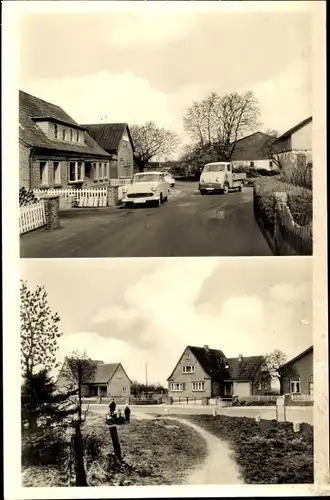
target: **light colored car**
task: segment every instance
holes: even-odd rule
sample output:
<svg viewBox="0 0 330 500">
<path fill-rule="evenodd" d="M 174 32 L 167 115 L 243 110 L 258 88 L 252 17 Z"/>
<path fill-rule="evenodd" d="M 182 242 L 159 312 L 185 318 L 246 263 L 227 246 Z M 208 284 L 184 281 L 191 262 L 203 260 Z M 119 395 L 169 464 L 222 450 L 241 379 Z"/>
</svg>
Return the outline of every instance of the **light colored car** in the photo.
<svg viewBox="0 0 330 500">
<path fill-rule="evenodd" d="M 174 187 L 175 185 L 175 180 L 172 174 L 168 172 L 165 172 L 164 175 L 165 180 L 170 184 L 170 187 Z"/>
<path fill-rule="evenodd" d="M 145 203 L 154 203 L 158 206 L 167 201 L 170 190 L 170 185 L 165 179 L 164 173 L 158 172 L 144 172 L 142 173 L 138 173 L 133 176 L 130 184 L 126 185 L 123 189 L 123 195 L 122 202 L 128 207 L 134 204 Z"/>
<path fill-rule="evenodd" d="M 200 177 L 199 186 L 200 193 L 203 195 L 213 191 L 220 191 L 226 194 L 231 190 L 236 189 L 242 191 L 246 177 L 246 173 L 237 173 L 233 172 L 232 165 L 226 162 L 215 162 L 206 164 L 204 167 Z"/>
</svg>

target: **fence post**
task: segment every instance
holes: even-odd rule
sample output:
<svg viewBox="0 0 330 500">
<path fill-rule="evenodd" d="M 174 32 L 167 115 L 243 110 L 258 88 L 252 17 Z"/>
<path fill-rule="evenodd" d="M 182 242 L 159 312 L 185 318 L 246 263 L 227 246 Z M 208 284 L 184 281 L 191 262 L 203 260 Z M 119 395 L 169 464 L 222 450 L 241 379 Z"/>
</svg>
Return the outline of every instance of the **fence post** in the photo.
<svg viewBox="0 0 330 500">
<path fill-rule="evenodd" d="M 283 247 L 282 243 L 281 226 L 283 221 L 283 217 L 284 209 L 287 204 L 287 193 L 283 192 L 275 192 L 274 195 L 275 199 L 274 208 L 274 240 L 275 248 L 277 255 L 283 255 L 282 248 Z"/>
<path fill-rule="evenodd" d="M 40 196 L 43 201 L 45 210 L 45 229 L 48 230 L 54 229 L 60 227 L 59 206 L 59 195 L 46 195 Z"/>
</svg>

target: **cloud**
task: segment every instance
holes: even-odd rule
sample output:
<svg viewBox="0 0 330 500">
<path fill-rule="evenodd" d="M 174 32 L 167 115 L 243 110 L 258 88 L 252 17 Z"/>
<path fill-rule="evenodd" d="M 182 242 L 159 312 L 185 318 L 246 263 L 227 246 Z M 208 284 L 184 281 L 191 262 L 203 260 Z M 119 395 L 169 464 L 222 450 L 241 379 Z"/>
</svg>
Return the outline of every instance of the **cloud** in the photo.
<svg viewBox="0 0 330 500">
<path fill-rule="evenodd" d="M 107 31 L 102 33 L 102 40 L 109 45 L 114 44 L 124 46 L 133 46 L 160 45 L 167 44 L 172 41 L 182 38 L 192 25 L 194 18 L 190 13 L 190 15 L 170 12 L 165 10 L 152 11 L 144 10 L 144 12 L 136 13 L 126 13 L 125 17 L 121 15 L 118 16 L 118 22 L 111 23 L 111 28 Z"/>
<path fill-rule="evenodd" d="M 160 125 L 168 127 L 171 123 L 170 113 L 168 105 L 168 97 L 158 89 L 152 88 L 147 80 L 136 76 L 130 72 L 113 74 L 107 71 L 103 71 L 98 73 L 77 77 L 57 79 L 53 78 L 42 78 L 37 80 L 25 82 L 24 90 L 44 99 L 59 105 L 65 109 L 75 120 L 81 123 L 89 123 L 105 121 L 112 122 L 144 123 L 149 120 L 154 120 Z"/>
</svg>

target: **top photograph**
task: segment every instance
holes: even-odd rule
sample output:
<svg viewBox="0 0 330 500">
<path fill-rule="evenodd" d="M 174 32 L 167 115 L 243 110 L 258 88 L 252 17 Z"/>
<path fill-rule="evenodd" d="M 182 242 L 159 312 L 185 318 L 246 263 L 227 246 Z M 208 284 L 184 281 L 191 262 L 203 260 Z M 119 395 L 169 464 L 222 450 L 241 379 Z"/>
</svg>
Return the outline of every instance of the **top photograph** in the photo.
<svg viewBox="0 0 330 500">
<path fill-rule="evenodd" d="M 19 225 L 21 258 L 72 258 L 290 256 L 313 255 L 313 176 L 312 11 L 301 9 L 255 12 L 204 12 L 145 9 L 108 12 L 47 14 L 23 13 L 20 25 L 19 127 Z"/>
</svg>

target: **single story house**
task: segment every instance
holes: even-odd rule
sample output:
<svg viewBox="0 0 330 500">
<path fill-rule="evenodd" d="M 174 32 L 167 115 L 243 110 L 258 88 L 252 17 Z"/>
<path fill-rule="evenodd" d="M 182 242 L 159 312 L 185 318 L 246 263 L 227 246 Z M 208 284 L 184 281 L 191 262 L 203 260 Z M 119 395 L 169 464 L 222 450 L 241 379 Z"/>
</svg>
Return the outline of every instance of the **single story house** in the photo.
<svg viewBox="0 0 330 500">
<path fill-rule="evenodd" d="M 95 372 L 93 378 L 85 383 L 83 387 L 83 395 L 86 397 L 102 397 L 125 398 L 131 395 L 131 385 L 132 383 L 122 365 L 119 363 L 105 364 L 103 361 L 95 360 L 90 361 L 96 365 Z M 70 368 L 70 358 L 66 357 L 57 379 L 56 384 L 59 390 L 66 387 L 68 384 L 68 375 Z"/>
<path fill-rule="evenodd" d="M 240 355 L 236 358 L 227 358 L 221 350 L 211 349 L 207 346 L 201 347 L 191 346 L 187 346 L 178 361 L 174 369 L 168 379 L 168 395 L 174 397 L 201 397 L 199 398 L 229 397 L 236 395 L 241 397 L 255 395 L 263 395 L 271 390 L 271 378 L 265 363 L 263 356 L 252 356 L 244 357 Z"/>
<path fill-rule="evenodd" d="M 313 379 L 313 345 L 283 365 L 279 368 L 281 390 L 281 394 L 290 394 L 313 395 L 314 390 Z"/>
<path fill-rule="evenodd" d="M 134 146 L 129 127 L 127 123 L 101 123 L 99 124 L 89 124 L 83 125 L 94 140 L 111 156 L 110 165 L 110 178 L 131 177 L 136 169 L 134 163 Z"/>
<path fill-rule="evenodd" d="M 273 144 L 276 153 L 283 168 L 289 168 L 293 166 L 299 166 L 300 161 L 304 165 L 312 163 L 312 150 L 313 146 L 312 131 L 312 115 L 288 130 L 276 139 Z"/>
<path fill-rule="evenodd" d="M 257 169 L 272 170 L 276 167 L 271 158 L 269 152 L 269 144 L 275 140 L 275 137 L 269 135 L 261 132 L 256 132 L 236 141 L 232 155 L 230 160 L 233 165 L 237 167 L 241 166 L 254 168 Z"/>
<path fill-rule="evenodd" d="M 61 107 L 24 92 L 20 90 L 19 95 L 19 186 L 27 189 L 72 188 L 80 188 L 94 185 L 96 180 L 105 183 L 109 182 L 110 174 L 110 155 L 104 150 L 90 137 L 85 128 L 81 126 L 70 117 Z"/>
</svg>

